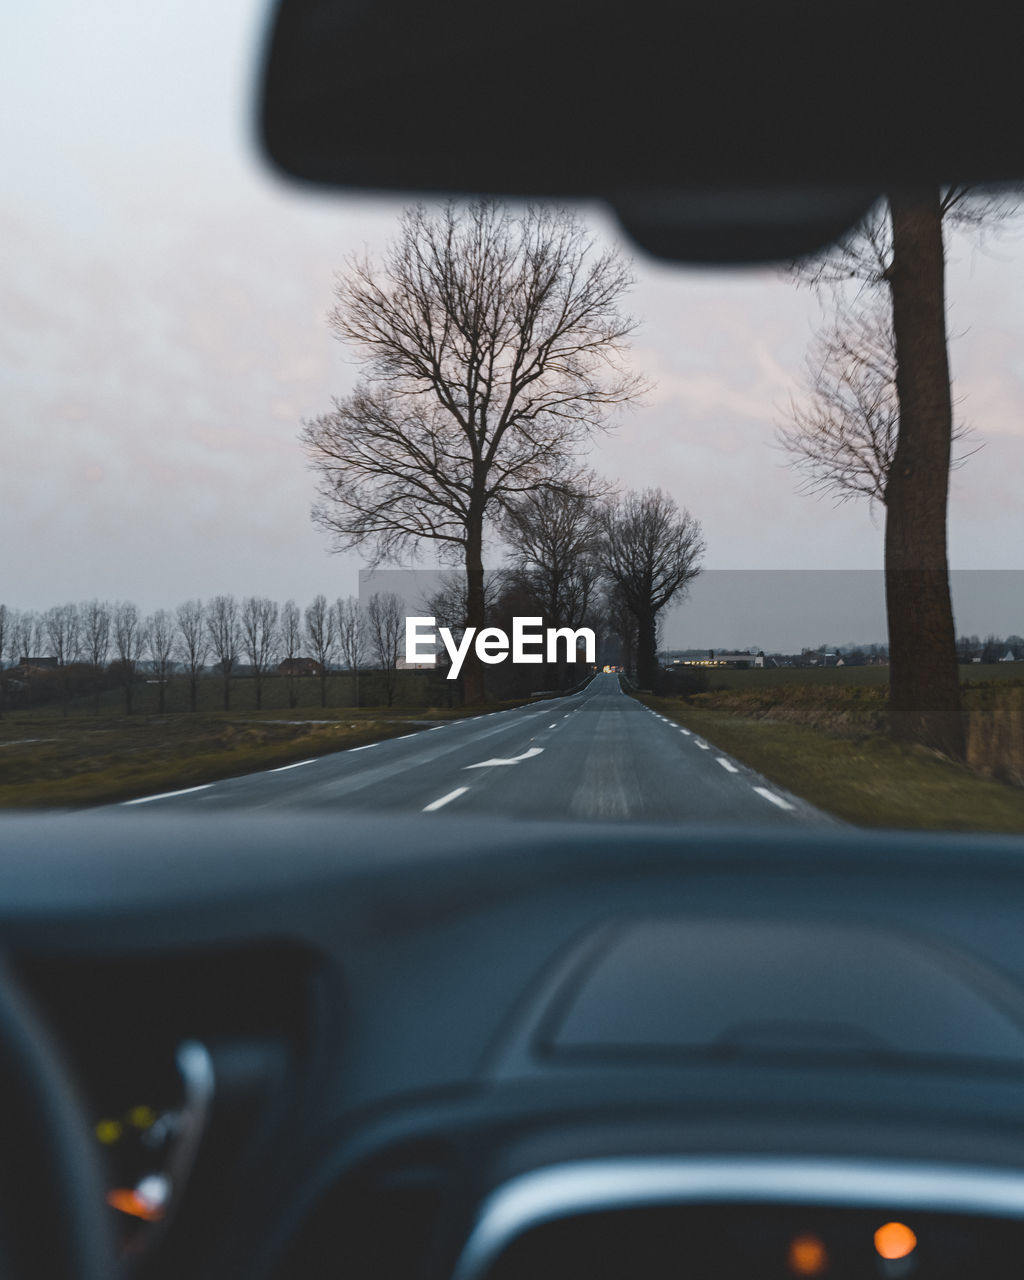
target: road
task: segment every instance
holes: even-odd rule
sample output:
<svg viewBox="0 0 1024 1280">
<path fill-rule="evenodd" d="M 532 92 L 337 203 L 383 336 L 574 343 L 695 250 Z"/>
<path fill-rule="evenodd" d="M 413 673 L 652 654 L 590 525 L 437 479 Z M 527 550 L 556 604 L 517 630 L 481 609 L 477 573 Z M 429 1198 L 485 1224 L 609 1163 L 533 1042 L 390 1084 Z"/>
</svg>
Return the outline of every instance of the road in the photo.
<svg viewBox="0 0 1024 1280">
<path fill-rule="evenodd" d="M 623 693 L 616 676 L 601 674 L 577 695 L 446 723 L 398 738 L 250 775 L 126 802 L 156 808 L 174 807 L 206 812 L 220 807 L 319 809 L 488 815 L 541 819 L 785 823 L 828 822 L 822 813 Z"/>
</svg>

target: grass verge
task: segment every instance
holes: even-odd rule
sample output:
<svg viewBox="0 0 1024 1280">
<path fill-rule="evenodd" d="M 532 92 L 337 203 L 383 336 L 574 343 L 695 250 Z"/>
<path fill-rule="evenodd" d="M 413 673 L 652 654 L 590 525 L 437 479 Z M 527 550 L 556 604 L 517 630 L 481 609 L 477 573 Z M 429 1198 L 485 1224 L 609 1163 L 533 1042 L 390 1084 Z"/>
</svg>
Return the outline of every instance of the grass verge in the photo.
<svg viewBox="0 0 1024 1280">
<path fill-rule="evenodd" d="M 116 802 L 168 790 L 175 790 L 258 771 L 399 736 L 443 721 L 480 714 L 480 708 L 394 710 L 360 708 L 290 712 L 202 713 L 84 719 L 10 715 L 0 722 L 0 809 L 74 807 Z M 500 703 L 486 709 L 495 710 L 518 703 Z"/>
<path fill-rule="evenodd" d="M 844 821 L 866 826 L 999 832 L 1024 832 L 1024 790 L 986 779 L 921 748 L 899 746 L 880 733 L 840 734 L 798 722 L 780 722 L 743 714 L 741 699 L 730 698 L 727 707 L 715 707 L 715 694 L 699 696 L 692 702 L 636 694 L 639 701 L 697 733 L 778 784 Z"/>
</svg>

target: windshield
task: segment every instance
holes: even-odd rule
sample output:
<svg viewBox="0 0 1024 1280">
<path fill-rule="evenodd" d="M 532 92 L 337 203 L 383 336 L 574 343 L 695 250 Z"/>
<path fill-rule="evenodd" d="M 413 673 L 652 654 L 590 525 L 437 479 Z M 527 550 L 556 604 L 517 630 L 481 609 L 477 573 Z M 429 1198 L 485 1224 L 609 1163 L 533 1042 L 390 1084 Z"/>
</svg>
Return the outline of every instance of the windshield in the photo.
<svg viewBox="0 0 1024 1280">
<path fill-rule="evenodd" d="M 257 154 L 251 123 L 265 4 L 71 4 L 52 0 L 10 16 L 0 125 L 6 167 L 0 336 L 5 382 L 0 514 L 6 551 L 0 594 L 0 805 L 311 808 L 583 821 L 852 824 L 1014 831 L 1024 830 L 1024 572 L 1017 487 L 1024 468 L 1024 215 L 1013 200 L 967 190 L 936 193 L 946 301 L 947 466 L 936 476 L 935 417 L 924 422 L 898 372 L 929 317 L 890 286 L 885 269 L 922 210 L 879 207 L 850 242 L 806 264 L 723 270 L 685 268 L 642 255 L 599 203 L 564 208 L 312 193 L 272 176 Z M 946 543 L 940 515 L 914 515 L 916 495 L 948 483 L 948 569 L 918 549 Z M 948 579 L 953 620 L 931 612 Z"/>
</svg>

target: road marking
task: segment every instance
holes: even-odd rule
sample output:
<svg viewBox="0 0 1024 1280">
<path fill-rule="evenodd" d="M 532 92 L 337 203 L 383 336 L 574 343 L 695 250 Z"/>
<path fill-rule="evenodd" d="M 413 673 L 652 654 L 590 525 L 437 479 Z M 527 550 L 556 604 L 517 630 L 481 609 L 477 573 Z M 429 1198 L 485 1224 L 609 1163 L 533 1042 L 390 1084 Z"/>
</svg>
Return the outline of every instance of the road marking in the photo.
<svg viewBox="0 0 1024 1280">
<path fill-rule="evenodd" d="M 435 731 L 442 728 L 447 727 L 444 723 L 433 727 L 427 731 Z"/>
<path fill-rule="evenodd" d="M 767 800 L 779 807 L 785 810 L 792 810 L 796 807 L 767 789 L 763 787 L 755 786 L 753 790 Z"/>
<path fill-rule="evenodd" d="M 688 736 L 692 736 L 690 731 L 685 728 L 681 728 L 680 730 L 684 735 Z"/>
<path fill-rule="evenodd" d="M 694 741 L 699 748 L 703 750 L 709 750 L 710 748 L 708 743 L 697 737 Z"/>
<path fill-rule="evenodd" d="M 470 788 L 463 786 L 454 790 L 442 797 L 430 803 L 423 808 L 422 812 L 432 812 L 438 810 L 463 794 Z"/>
<path fill-rule="evenodd" d="M 271 769 L 270 772 L 280 772 L 289 770 L 316 762 L 316 758 L 312 758 L 282 766 Z"/>
<path fill-rule="evenodd" d="M 365 744 L 365 745 L 349 749 L 349 753 L 368 749 L 381 744 L 378 743 Z"/>
<path fill-rule="evenodd" d="M 730 761 L 723 757 L 718 757 L 717 762 L 727 771 L 731 773 L 738 773 L 738 770 Z"/>
<path fill-rule="evenodd" d="M 494 758 L 465 767 L 467 769 L 471 769 L 496 766 L 513 765 L 534 757 L 542 753 L 544 749 L 539 747 L 531 747 L 519 756 L 512 758 Z"/>
<path fill-rule="evenodd" d="M 417 736 L 416 732 L 410 734 L 402 735 L 393 740 L 396 741 L 404 740 L 406 739 Z"/>
<path fill-rule="evenodd" d="M 553 723 L 548 726 L 549 729 L 552 729 L 556 727 L 557 722 Z M 562 717 L 564 718 L 562 719 L 566 718 L 568 717 Z"/>
<path fill-rule="evenodd" d="M 212 784 L 204 784 L 192 787 L 131 800 L 126 802 L 122 802 L 124 806 L 136 805 L 197 792 L 205 790 L 212 786 Z"/>
</svg>

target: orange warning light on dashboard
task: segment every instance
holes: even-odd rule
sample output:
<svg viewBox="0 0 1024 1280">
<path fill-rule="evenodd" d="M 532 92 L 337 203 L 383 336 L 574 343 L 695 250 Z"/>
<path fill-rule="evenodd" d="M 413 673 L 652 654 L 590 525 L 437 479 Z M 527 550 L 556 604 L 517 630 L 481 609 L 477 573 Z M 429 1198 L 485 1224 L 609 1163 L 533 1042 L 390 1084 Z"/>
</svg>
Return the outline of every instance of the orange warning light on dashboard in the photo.
<svg viewBox="0 0 1024 1280">
<path fill-rule="evenodd" d="M 148 1222 L 158 1222 L 164 1215 L 163 1207 L 155 1204 L 132 1188 L 116 1188 L 107 1192 L 106 1201 L 112 1207 L 121 1212 Z"/>
<path fill-rule="evenodd" d="M 885 1224 L 877 1229 L 874 1234 L 874 1242 L 876 1250 L 880 1257 L 887 1260 L 898 1260 L 908 1257 L 916 1248 L 917 1238 L 914 1232 L 903 1223 L 893 1221 Z"/>
<path fill-rule="evenodd" d="M 795 1237 L 790 1243 L 787 1260 L 790 1272 L 797 1276 L 817 1276 L 826 1274 L 828 1266 L 828 1255 L 824 1243 L 816 1236 L 809 1234 L 803 1234 Z"/>
</svg>

